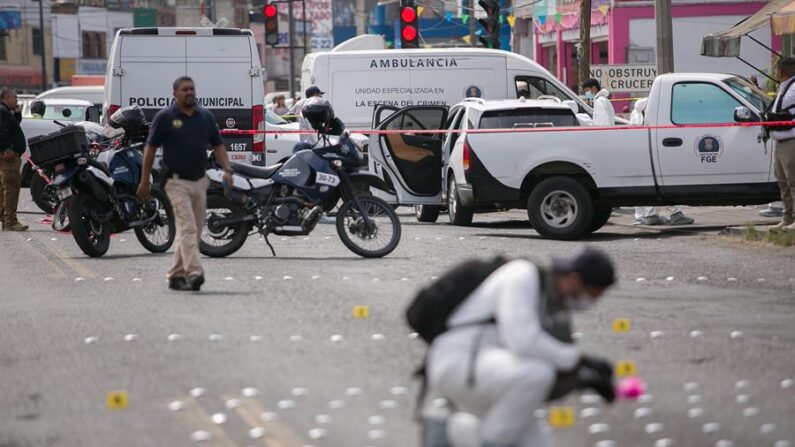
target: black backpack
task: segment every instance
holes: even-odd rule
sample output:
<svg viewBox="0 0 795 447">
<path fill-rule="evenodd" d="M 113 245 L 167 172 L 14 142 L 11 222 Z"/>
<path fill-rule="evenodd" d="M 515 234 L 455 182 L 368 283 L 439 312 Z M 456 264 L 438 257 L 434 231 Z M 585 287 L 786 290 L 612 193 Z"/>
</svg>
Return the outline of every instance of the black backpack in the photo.
<svg viewBox="0 0 795 447">
<path fill-rule="evenodd" d="M 427 343 L 431 344 L 435 338 L 448 330 L 447 321 L 458 306 L 487 278 L 495 271 L 511 260 L 500 256 L 488 260 L 480 259 L 467 260 L 448 271 L 434 282 L 420 291 L 409 306 L 406 312 L 408 325 Z M 478 324 L 493 322 L 493 318 L 486 321 L 471 323 Z"/>
</svg>

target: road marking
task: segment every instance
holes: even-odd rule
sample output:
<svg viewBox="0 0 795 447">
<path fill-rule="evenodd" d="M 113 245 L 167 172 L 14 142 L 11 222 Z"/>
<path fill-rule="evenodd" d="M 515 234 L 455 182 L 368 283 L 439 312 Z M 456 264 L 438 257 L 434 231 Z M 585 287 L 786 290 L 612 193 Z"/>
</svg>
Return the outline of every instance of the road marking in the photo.
<svg viewBox="0 0 795 447">
<path fill-rule="evenodd" d="M 212 423 L 212 419 L 193 397 L 189 396 L 180 400 L 185 403 L 184 407 L 173 413 L 181 423 L 190 428 L 191 433 L 199 430 L 208 431 L 211 435 L 208 445 L 219 447 L 239 447 L 227 434 L 219 425 Z"/>
<path fill-rule="evenodd" d="M 96 277 L 96 273 L 77 260 L 71 258 L 68 254 L 58 247 L 42 240 L 37 241 L 58 258 L 57 259 L 75 272 L 78 276 L 91 278 Z"/>
<path fill-rule="evenodd" d="M 238 399 L 241 403 L 234 410 L 251 428 L 262 427 L 266 429 L 266 435 L 261 441 L 265 446 L 272 447 L 302 447 L 306 444 L 294 431 L 284 424 L 275 420 L 265 421 L 260 415 L 270 412 L 253 398 L 224 396 L 224 400 L 233 399 Z"/>
<path fill-rule="evenodd" d="M 35 238 L 31 238 L 30 242 L 20 237 L 20 241 L 26 242 L 25 244 L 21 244 L 25 250 L 39 258 L 43 260 L 45 264 L 49 265 L 52 269 L 54 273 L 51 273 L 48 277 L 66 278 L 67 274 L 56 264 L 49 259 L 45 254 L 35 248 L 30 247 L 31 243 L 39 245 L 41 250 L 43 251 L 47 249 L 42 243 Z"/>
</svg>

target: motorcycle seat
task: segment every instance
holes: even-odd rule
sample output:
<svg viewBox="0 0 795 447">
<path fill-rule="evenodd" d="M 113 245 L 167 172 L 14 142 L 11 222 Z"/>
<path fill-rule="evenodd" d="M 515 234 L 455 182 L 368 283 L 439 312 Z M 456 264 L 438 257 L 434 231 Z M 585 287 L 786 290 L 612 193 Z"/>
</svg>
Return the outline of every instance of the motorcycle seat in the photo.
<svg viewBox="0 0 795 447">
<path fill-rule="evenodd" d="M 247 164 L 235 162 L 231 162 L 231 165 L 234 172 L 240 174 L 250 177 L 264 179 L 268 179 L 284 164 L 280 163 L 271 166 L 259 167 Z"/>
</svg>

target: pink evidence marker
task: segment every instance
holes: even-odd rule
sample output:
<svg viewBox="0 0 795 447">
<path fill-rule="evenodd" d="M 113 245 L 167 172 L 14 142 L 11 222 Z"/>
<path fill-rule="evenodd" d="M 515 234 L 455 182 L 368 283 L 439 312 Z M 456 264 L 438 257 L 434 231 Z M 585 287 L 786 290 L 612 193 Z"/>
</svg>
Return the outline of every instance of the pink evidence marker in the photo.
<svg viewBox="0 0 795 447">
<path fill-rule="evenodd" d="M 633 400 L 644 394 L 646 389 L 646 384 L 640 377 L 628 377 L 620 381 L 616 389 L 617 397 L 624 399 L 631 399 Z"/>
</svg>

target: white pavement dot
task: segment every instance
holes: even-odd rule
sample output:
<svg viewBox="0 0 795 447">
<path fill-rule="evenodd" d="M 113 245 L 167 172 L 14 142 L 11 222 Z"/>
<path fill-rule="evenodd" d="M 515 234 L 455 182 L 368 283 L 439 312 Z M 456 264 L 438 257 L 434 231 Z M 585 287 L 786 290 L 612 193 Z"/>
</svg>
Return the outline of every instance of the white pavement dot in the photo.
<svg viewBox="0 0 795 447">
<path fill-rule="evenodd" d="M 271 422 L 275 421 L 279 419 L 279 415 L 277 413 L 271 412 L 265 412 L 260 415 L 260 419 L 266 422 Z"/>
<path fill-rule="evenodd" d="M 438 241 L 443 240 L 441 239 L 443 238 L 439 237 L 434 238 Z"/>
<path fill-rule="evenodd" d="M 278 408 L 283 410 L 295 408 L 296 404 L 296 402 L 292 400 L 282 400 L 277 403 Z"/>
<path fill-rule="evenodd" d="M 751 417 L 755 416 L 759 414 L 759 409 L 755 407 L 748 407 L 750 408 L 745 408 L 743 411 L 743 415 L 746 417 Z"/>
<path fill-rule="evenodd" d="M 695 338 L 699 337 L 703 335 L 703 332 L 699 330 L 692 330 L 694 331 L 690 331 L 689 335 L 691 338 Z"/>
<path fill-rule="evenodd" d="M 654 331 L 650 333 L 651 338 L 661 338 L 664 334 L 664 332 L 662 331 Z"/>
<path fill-rule="evenodd" d="M 350 387 L 345 390 L 345 394 L 348 396 L 358 396 L 363 394 L 363 390 L 361 388 L 355 387 Z"/>
<path fill-rule="evenodd" d="M 640 278 L 636 278 L 636 282 L 642 282 L 647 281 L 647 278 L 643 277 L 638 277 Z"/>
<path fill-rule="evenodd" d="M 227 281 L 234 281 L 234 277 L 225 277 L 224 280 Z"/>
<path fill-rule="evenodd" d="M 611 440 L 602 440 L 594 444 L 594 447 L 616 447 L 617 445 L 615 441 Z"/>
<path fill-rule="evenodd" d="M 322 414 L 318 414 L 320 415 L 316 415 L 314 419 L 317 424 L 330 424 L 332 420 L 331 416 L 330 415 Z"/>
<path fill-rule="evenodd" d="M 695 418 L 702 417 L 704 414 L 704 410 L 701 408 L 690 408 L 688 411 L 688 417 L 691 418 Z"/>
<path fill-rule="evenodd" d="M 303 238 L 304 241 L 308 241 L 311 239 L 308 237 Z"/>
<path fill-rule="evenodd" d="M 645 407 L 641 407 L 634 410 L 634 417 L 637 418 L 642 418 L 651 416 L 653 414 L 653 410 L 650 408 Z"/>
<path fill-rule="evenodd" d="M 662 438 L 664 439 L 660 439 L 655 442 L 654 447 L 671 447 L 674 445 L 674 441 L 672 439 L 668 438 Z"/>
<path fill-rule="evenodd" d="M 736 382 L 735 383 L 735 388 L 739 390 L 748 388 L 750 385 L 750 381 L 746 380 L 740 380 Z"/>
<path fill-rule="evenodd" d="M 374 278 L 373 277 L 372 282 L 380 282 L 380 279 L 378 278 Z"/>
<path fill-rule="evenodd" d="M 125 238 L 121 238 L 120 241 L 121 242 L 126 242 L 126 239 Z"/>
<path fill-rule="evenodd" d="M 212 334 L 208 336 L 209 341 L 219 341 L 223 339 L 223 336 L 219 334 Z"/>
<path fill-rule="evenodd" d="M 367 435 L 369 440 L 379 440 L 384 438 L 386 433 L 382 430 L 370 430 Z"/>
<path fill-rule="evenodd" d="M 702 429 L 703 433 L 714 433 L 719 431 L 720 429 L 720 424 L 716 423 L 707 423 L 702 426 Z"/>
<path fill-rule="evenodd" d="M 328 433 L 326 429 L 318 428 L 314 428 L 308 431 L 308 437 L 314 440 L 321 439 L 326 437 Z"/>
<path fill-rule="evenodd" d="M 720 440 L 716 442 L 715 447 L 734 447 L 734 442 L 730 440 Z"/>
<path fill-rule="evenodd" d="M 258 395 L 260 391 L 256 388 L 252 387 L 246 387 L 248 388 L 244 388 L 241 392 L 243 396 L 248 397 L 253 397 Z"/>
<path fill-rule="evenodd" d="M 25 240 L 29 242 L 33 241 L 33 238 L 28 238 Z"/>
<path fill-rule="evenodd" d="M 107 282 L 115 280 L 115 278 L 113 277 L 105 277 L 104 280 L 105 281 Z"/>
<path fill-rule="evenodd" d="M 292 276 L 286 275 L 284 277 L 283 275 L 283 280 L 292 280 L 293 278 Z"/>
<path fill-rule="evenodd" d="M 330 336 L 330 340 L 333 342 L 338 342 L 343 340 L 343 336 L 338 334 Z"/>
<path fill-rule="evenodd" d="M 313 280 L 316 280 L 321 278 L 322 277 L 318 275 L 314 275 L 310 278 Z"/>
<path fill-rule="evenodd" d="M 199 387 L 191 389 L 190 394 L 192 397 L 196 398 L 201 397 L 207 394 L 208 390 L 204 388 L 200 388 Z"/>
<path fill-rule="evenodd" d="M 581 332 L 576 332 L 572 333 L 572 338 L 575 340 L 581 339 L 583 337 L 583 333 Z"/>
<path fill-rule="evenodd" d="M 776 426 L 775 424 L 771 423 L 768 423 L 761 425 L 759 431 L 763 434 L 769 434 L 775 431 L 777 427 Z"/>
<path fill-rule="evenodd" d="M 227 415 L 224 413 L 219 413 L 221 412 L 217 413 L 214 413 L 211 417 L 211 421 L 216 424 L 220 425 L 226 423 L 228 419 Z"/>
<path fill-rule="evenodd" d="M 598 424 L 594 424 L 590 425 L 588 429 L 589 433 L 594 434 L 605 433 L 609 432 L 609 425 L 604 423 L 596 423 Z"/>
<path fill-rule="evenodd" d="M 174 412 L 179 411 L 185 408 L 185 402 L 181 401 L 174 401 L 170 403 L 169 403 L 168 407 L 170 411 Z"/>
<path fill-rule="evenodd" d="M 398 407 L 398 403 L 396 401 L 392 400 L 384 400 L 379 403 L 380 408 L 385 409 L 393 409 Z"/>
<path fill-rule="evenodd" d="M 190 436 L 190 439 L 195 442 L 203 442 L 208 441 L 212 439 L 212 435 L 208 432 L 203 430 L 193 432 Z"/>
<path fill-rule="evenodd" d="M 695 404 L 702 402 L 702 396 L 698 394 L 693 394 L 695 395 L 689 395 L 687 398 L 687 402 L 692 405 Z"/>
<path fill-rule="evenodd" d="M 334 400 L 329 402 L 329 408 L 334 409 L 340 409 L 345 407 L 346 405 L 344 401 L 340 400 Z"/>
<path fill-rule="evenodd" d="M 727 280 L 729 282 L 736 282 L 737 280 L 737 278 L 733 277 L 728 277 Z"/>
<path fill-rule="evenodd" d="M 342 278 L 343 281 L 347 281 L 351 279 L 350 278 L 346 276 Z"/>
<path fill-rule="evenodd" d="M 704 281 L 708 280 L 708 278 L 704 276 L 699 276 L 698 278 L 697 276 L 697 281 Z"/>
<path fill-rule="evenodd" d="M 465 240 L 465 237 L 459 237 L 459 240 Z"/>
<path fill-rule="evenodd" d="M 646 433 L 651 434 L 655 433 L 659 433 L 663 431 L 663 424 L 659 423 L 650 423 L 646 425 L 644 429 Z"/>
<path fill-rule="evenodd" d="M 390 389 L 390 393 L 395 396 L 401 395 L 405 395 L 408 393 L 408 389 L 405 387 L 399 386 L 395 386 L 397 387 L 393 387 Z"/>
<path fill-rule="evenodd" d="M 385 418 L 382 416 L 377 415 L 373 415 L 373 416 L 368 417 L 368 423 L 371 425 L 383 425 L 385 422 Z"/>
<path fill-rule="evenodd" d="M 302 341 L 303 339 L 304 338 L 300 335 L 291 335 L 289 338 L 289 340 L 293 342 Z"/>
<path fill-rule="evenodd" d="M 580 417 L 583 418 L 587 418 L 599 416 L 601 414 L 601 410 L 599 408 L 593 407 L 587 407 L 580 410 Z"/>
<path fill-rule="evenodd" d="M 699 386 L 698 383 L 694 382 L 688 382 L 684 384 L 684 390 L 687 391 L 693 391 L 698 390 Z"/>
<path fill-rule="evenodd" d="M 225 403 L 225 407 L 228 409 L 234 409 L 239 407 L 240 406 L 242 402 L 238 399 L 227 399 Z"/>
<path fill-rule="evenodd" d="M 256 275 L 258 276 L 254 276 L 254 279 L 259 281 L 260 280 L 264 279 L 263 278 L 262 276 Z"/>
<path fill-rule="evenodd" d="M 265 428 L 261 427 L 254 427 L 249 430 L 248 434 L 251 439 L 259 439 L 263 437 L 264 437 L 267 432 Z"/>
<path fill-rule="evenodd" d="M 668 281 L 672 281 L 676 278 L 673 276 L 669 276 L 665 278 L 667 282 Z"/>
<path fill-rule="evenodd" d="M 291 394 L 296 397 L 305 396 L 309 394 L 309 389 L 304 387 L 296 387 L 291 390 Z"/>
<path fill-rule="evenodd" d="M 385 338 L 386 337 L 382 334 L 374 334 L 371 336 L 372 340 L 377 341 L 384 340 Z"/>
<path fill-rule="evenodd" d="M 259 335 L 253 335 L 249 337 L 249 340 L 252 342 L 261 342 L 263 339 L 263 337 Z"/>
<path fill-rule="evenodd" d="M 733 331 L 730 333 L 730 337 L 733 339 L 738 339 L 743 337 L 743 333 L 740 331 Z"/>
<path fill-rule="evenodd" d="M 537 409 L 539 410 L 535 410 L 533 414 L 535 418 L 540 419 L 546 419 L 548 414 L 548 412 L 544 409 Z"/>
<path fill-rule="evenodd" d="M 482 236 L 478 238 L 480 239 L 478 240 L 484 240 L 487 238 Z"/>
<path fill-rule="evenodd" d="M 774 443 L 774 447 L 793 447 L 793 443 L 791 441 L 785 440 L 779 440 Z"/>
<path fill-rule="evenodd" d="M 128 342 L 131 341 L 138 339 L 138 335 L 136 334 L 128 334 L 124 336 L 124 340 Z"/>
<path fill-rule="evenodd" d="M 415 332 L 413 332 L 409 334 L 408 337 L 413 340 L 419 338 L 419 334 Z"/>
<path fill-rule="evenodd" d="M 436 276 L 431 276 L 430 280 L 431 279 L 432 280 L 436 280 L 440 277 Z"/>
<path fill-rule="evenodd" d="M 136 277 L 131 280 L 134 282 L 141 282 L 142 280 L 143 279 L 139 278 Z"/>
<path fill-rule="evenodd" d="M 403 277 L 399 280 L 402 281 L 409 281 L 409 278 L 405 277 Z"/>
<path fill-rule="evenodd" d="M 84 343 L 86 344 L 90 344 L 94 343 L 98 341 L 98 337 L 92 336 L 91 337 L 87 337 L 84 339 Z"/>
<path fill-rule="evenodd" d="M 741 395 L 737 395 L 735 399 L 738 404 L 743 404 L 749 402 L 750 398 L 750 396 L 743 394 L 739 394 Z"/>
<path fill-rule="evenodd" d="M 84 281 L 86 279 L 82 277 L 77 277 L 73 280 L 76 282 Z"/>
<path fill-rule="evenodd" d="M 781 381 L 780 386 L 783 389 L 787 389 L 792 388 L 795 384 L 795 380 L 791 379 L 786 379 Z"/>
<path fill-rule="evenodd" d="M 49 240 L 53 241 L 57 241 L 58 239 L 54 237 L 53 237 Z"/>
<path fill-rule="evenodd" d="M 601 398 L 598 395 L 594 394 L 584 394 L 580 396 L 580 402 L 583 404 L 590 405 L 597 404 L 601 402 Z"/>
</svg>

